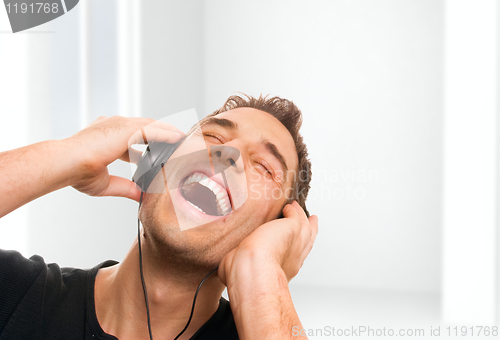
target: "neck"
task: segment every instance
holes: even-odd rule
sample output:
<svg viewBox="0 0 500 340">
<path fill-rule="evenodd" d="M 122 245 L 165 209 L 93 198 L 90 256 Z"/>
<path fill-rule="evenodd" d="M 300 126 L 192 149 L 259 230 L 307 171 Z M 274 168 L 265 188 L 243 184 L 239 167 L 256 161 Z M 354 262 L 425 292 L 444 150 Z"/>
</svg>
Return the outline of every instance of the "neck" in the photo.
<svg viewBox="0 0 500 340">
<path fill-rule="evenodd" d="M 148 329 L 146 307 L 144 295 L 139 268 L 139 256 L 138 245 L 136 241 L 121 264 L 99 270 L 96 278 L 95 289 L 95 302 L 97 318 L 104 331 L 115 336 L 120 339 L 148 339 Z M 210 270 L 204 270 L 186 272 L 174 265 L 166 263 L 154 263 L 143 244 L 143 268 L 148 297 L 151 326 L 154 338 L 174 339 L 187 323 L 191 311 L 194 295 L 200 283 Z M 180 339 L 189 339 L 217 310 L 220 297 L 224 288 L 215 271 L 204 283 L 198 294 L 195 311 L 189 327 Z"/>
</svg>

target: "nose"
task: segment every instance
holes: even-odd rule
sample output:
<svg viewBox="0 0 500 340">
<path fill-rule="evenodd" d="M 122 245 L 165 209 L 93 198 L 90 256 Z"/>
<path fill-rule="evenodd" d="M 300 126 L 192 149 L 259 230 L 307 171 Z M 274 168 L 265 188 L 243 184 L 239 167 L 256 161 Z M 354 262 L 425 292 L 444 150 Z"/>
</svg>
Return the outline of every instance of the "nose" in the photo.
<svg viewBox="0 0 500 340">
<path fill-rule="evenodd" d="M 215 174 L 222 172 L 229 168 L 238 173 L 243 172 L 244 170 L 243 162 L 240 158 L 241 155 L 239 150 L 234 147 L 222 145 L 218 145 L 216 146 L 210 146 L 210 154 Z"/>
</svg>

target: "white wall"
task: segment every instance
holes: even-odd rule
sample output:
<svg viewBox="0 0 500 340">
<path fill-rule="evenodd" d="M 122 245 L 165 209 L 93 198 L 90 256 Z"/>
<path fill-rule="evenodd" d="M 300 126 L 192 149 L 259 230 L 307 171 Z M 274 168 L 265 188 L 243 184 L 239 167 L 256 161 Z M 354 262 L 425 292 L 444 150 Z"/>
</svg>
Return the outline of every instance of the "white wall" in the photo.
<svg viewBox="0 0 500 340">
<path fill-rule="evenodd" d="M 226 97 L 236 91 L 280 95 L 295 101 L 304 113 L 304 135 L 309 148 L 313 165 L 313 188 L 308 209 L 319 216 L 320 230 L 315 246 L 302 271 L 294 281 L 299 284 L 436 292 L 440 291 L 441 196 L 443 31 L 443 1 L 296 1 L 270 1 L 236 2 L 227 0 L 213 2 L 205 8 L 204 53 L 205 80 L 204 85 L 205 110 L 209 111 L 221 105 Z"/>
<path fill-rule="evenodd" d="M 143 116 L 160 119 L 168 115 L 177 113 L 192 108 L 200 109 L 202 104 L 203 68 L 203 18 L 204 1 L 173 1 L 157 0 L 141 2 L 141 37 L 142 51 L 141 55 Z"/>
<path fill-rule="evenodd" d="M 483 0 L 472 5 L 468 0 L 450 0 L 446 2 L 445 53 L 445 95 L 444 164 L 443 249 L 443 297 L 442 306 L 444 319 L 449 322 L 468 322 L 478 324 L 492 324 L 500 321 L 499 308 L 500 276 L 500 227 L 499 214 L 500 200 L 499 144 L 500 140 L 499 71 L 500 8 L 496 0 Z"/>
</svg>

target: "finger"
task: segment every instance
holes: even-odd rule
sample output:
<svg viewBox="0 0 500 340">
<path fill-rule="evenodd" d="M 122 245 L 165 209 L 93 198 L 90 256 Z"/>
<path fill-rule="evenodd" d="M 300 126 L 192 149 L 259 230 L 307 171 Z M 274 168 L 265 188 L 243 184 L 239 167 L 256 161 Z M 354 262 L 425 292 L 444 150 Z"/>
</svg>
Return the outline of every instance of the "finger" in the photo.
<svg viewBox="0 0 500 340">
<path fill-rule="evenodd" d="M 127 179 L 120 177 L 111 175 L 108 187 L 106 191 L 101 196 L 108 196 L 123 197 L 131 199 L 139 202 L 140 198 L 141 192 L 135 183 Z"/>
<path fill-rule="evenodd" d="M 164 122 L 160 120 L 155 120 L 150 118 L 138 117 L 134 117 L 129 119 L 133 119 L 136 124 L 137 128 L 138 129 L 147 127 L 150 128 L 156 128 L 165 130 L 179 133 L 182 137 L 186 134 L 184 132 L 175 126 L 171 124 Z"/>
<path fill-rule="evenodd" d="M 309 243 L 304 249 L 301 254 L 300 259 L 301 267 L 303 264 L 303 263 L 306 259 L 310 253 L 312 249 L 313 245 L 313 243 Z"/>
<path fill-rule="evenodd" d="M 145 128 L 137 130 L 132 136 L 129 140 L 128 145 L 129 147 L 134 144 L 146 144 L 152 141 L 159 142 L 163 142 L 172 144 L 178 142 L 182 138 L 181 134 L 177 133 L 177 132 L 160 129 L 154 128 L 149 128 L 145 127 Z"/>
<path fill-rule="evenodd" d="M 186 134 L 184 132 L 175 126 L 171 124 L 164 122 L 160 120 L 158 120 L 151 123 L 146 126 L 148 128 L 156 128 L 168 131 L 176 132 L 183 136 Z"/>
<path fill-rule="evenodd" d="M 313 246 L 318 232 L 318 218 L 316 215 L 312 215 L 311 217 L 310 215 L 309 221 L 312 231 L 312 233 L 308 241 L 308 243 L 303 252 L 301 257 L 304 261 L 312 249 Z"/>
<path fill-rule="evenodd" d="M 313 230 L 313 234 L 315 238 L 318 232 L 319 224 L 318 216 L 316 215 L 311 215 L 309 218 L 309 223 L 311 226 Z"/>
<path fill-rule="evenodd" d="M 296 208 L 294 208 L 293 204 L 286 204 L 282 211 L 285 218 L 290 218 L 295 220 L 298 222 L 300 222 L 300 218 L 298 212 Z"/>
<path fill-rule="evenodd" d="M 154 123 L 144 127 L 142 130 L 143 134 L 147 137 L 148 140 L 162 141 L 170 143 L 174 143 L 184 136 L 183 132 L 172 125 L 163 123 L 164 126 L 168 126 L 170 128 L 164 128 L 159 124 Z M 171 140 L 172 136 L 179 136 L 175 141 Z"/>
<path fill-rule="evenodd" d="M 308 219 L 302 207 L 298 203 L 297 201 L 293 201 L 291 205 L 296 213 L 296 219 L 299 223 L 300 227 L 300 238 L 297 246 L 303 248 L 307 246 L 311 237 L 312 233 L 313 233 Z"/>
<path fill-rule="evenodd" d="M 299 205 L 297 201 L 293 201 L 292 204 L 292 205 L 296 210 L 299 218 L 302 225 L 308 225 L 309 223 L 309 221 L 305 212 L 303 208 Z"/>
<path fill-rule="evenodd" d="M 311 241 L 311 247 L 312 249 L 312 245 L 315 241 L 316 237 L 318 233 L 318 217 L 315 215 L 313 215 L 309 217 L 309 223 L 311 227 L 312 231 L 311 238 L 310 243 Z"/>
<path fill-rule="evenodd" d="M 123 161 L 135 164 L 137 164 L 142 157 L 143 153 L 143 152 L 132 147 L 129 147 L 128 151 L 125 152 L 119 159 Z"/>
</svg>

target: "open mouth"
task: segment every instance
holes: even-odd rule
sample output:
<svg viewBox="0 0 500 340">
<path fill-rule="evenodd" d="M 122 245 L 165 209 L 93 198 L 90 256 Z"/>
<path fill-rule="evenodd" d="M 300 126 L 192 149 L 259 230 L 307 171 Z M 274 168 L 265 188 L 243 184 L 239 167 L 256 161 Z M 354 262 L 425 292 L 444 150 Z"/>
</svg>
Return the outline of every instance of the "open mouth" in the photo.
<svg viewBox="0 0 500 340">
<path fill-rule="evenodd" d="M 181 194 L 187 202 L 191 204 L 194 208 L 208 215 L 215 216 L 224 216 L 232 212 L 230 196 L 225 188 L 204 174 L 199 172 L 195 172 L 184 179 L 183 184 L 180 189 Z"/>
</svg>

